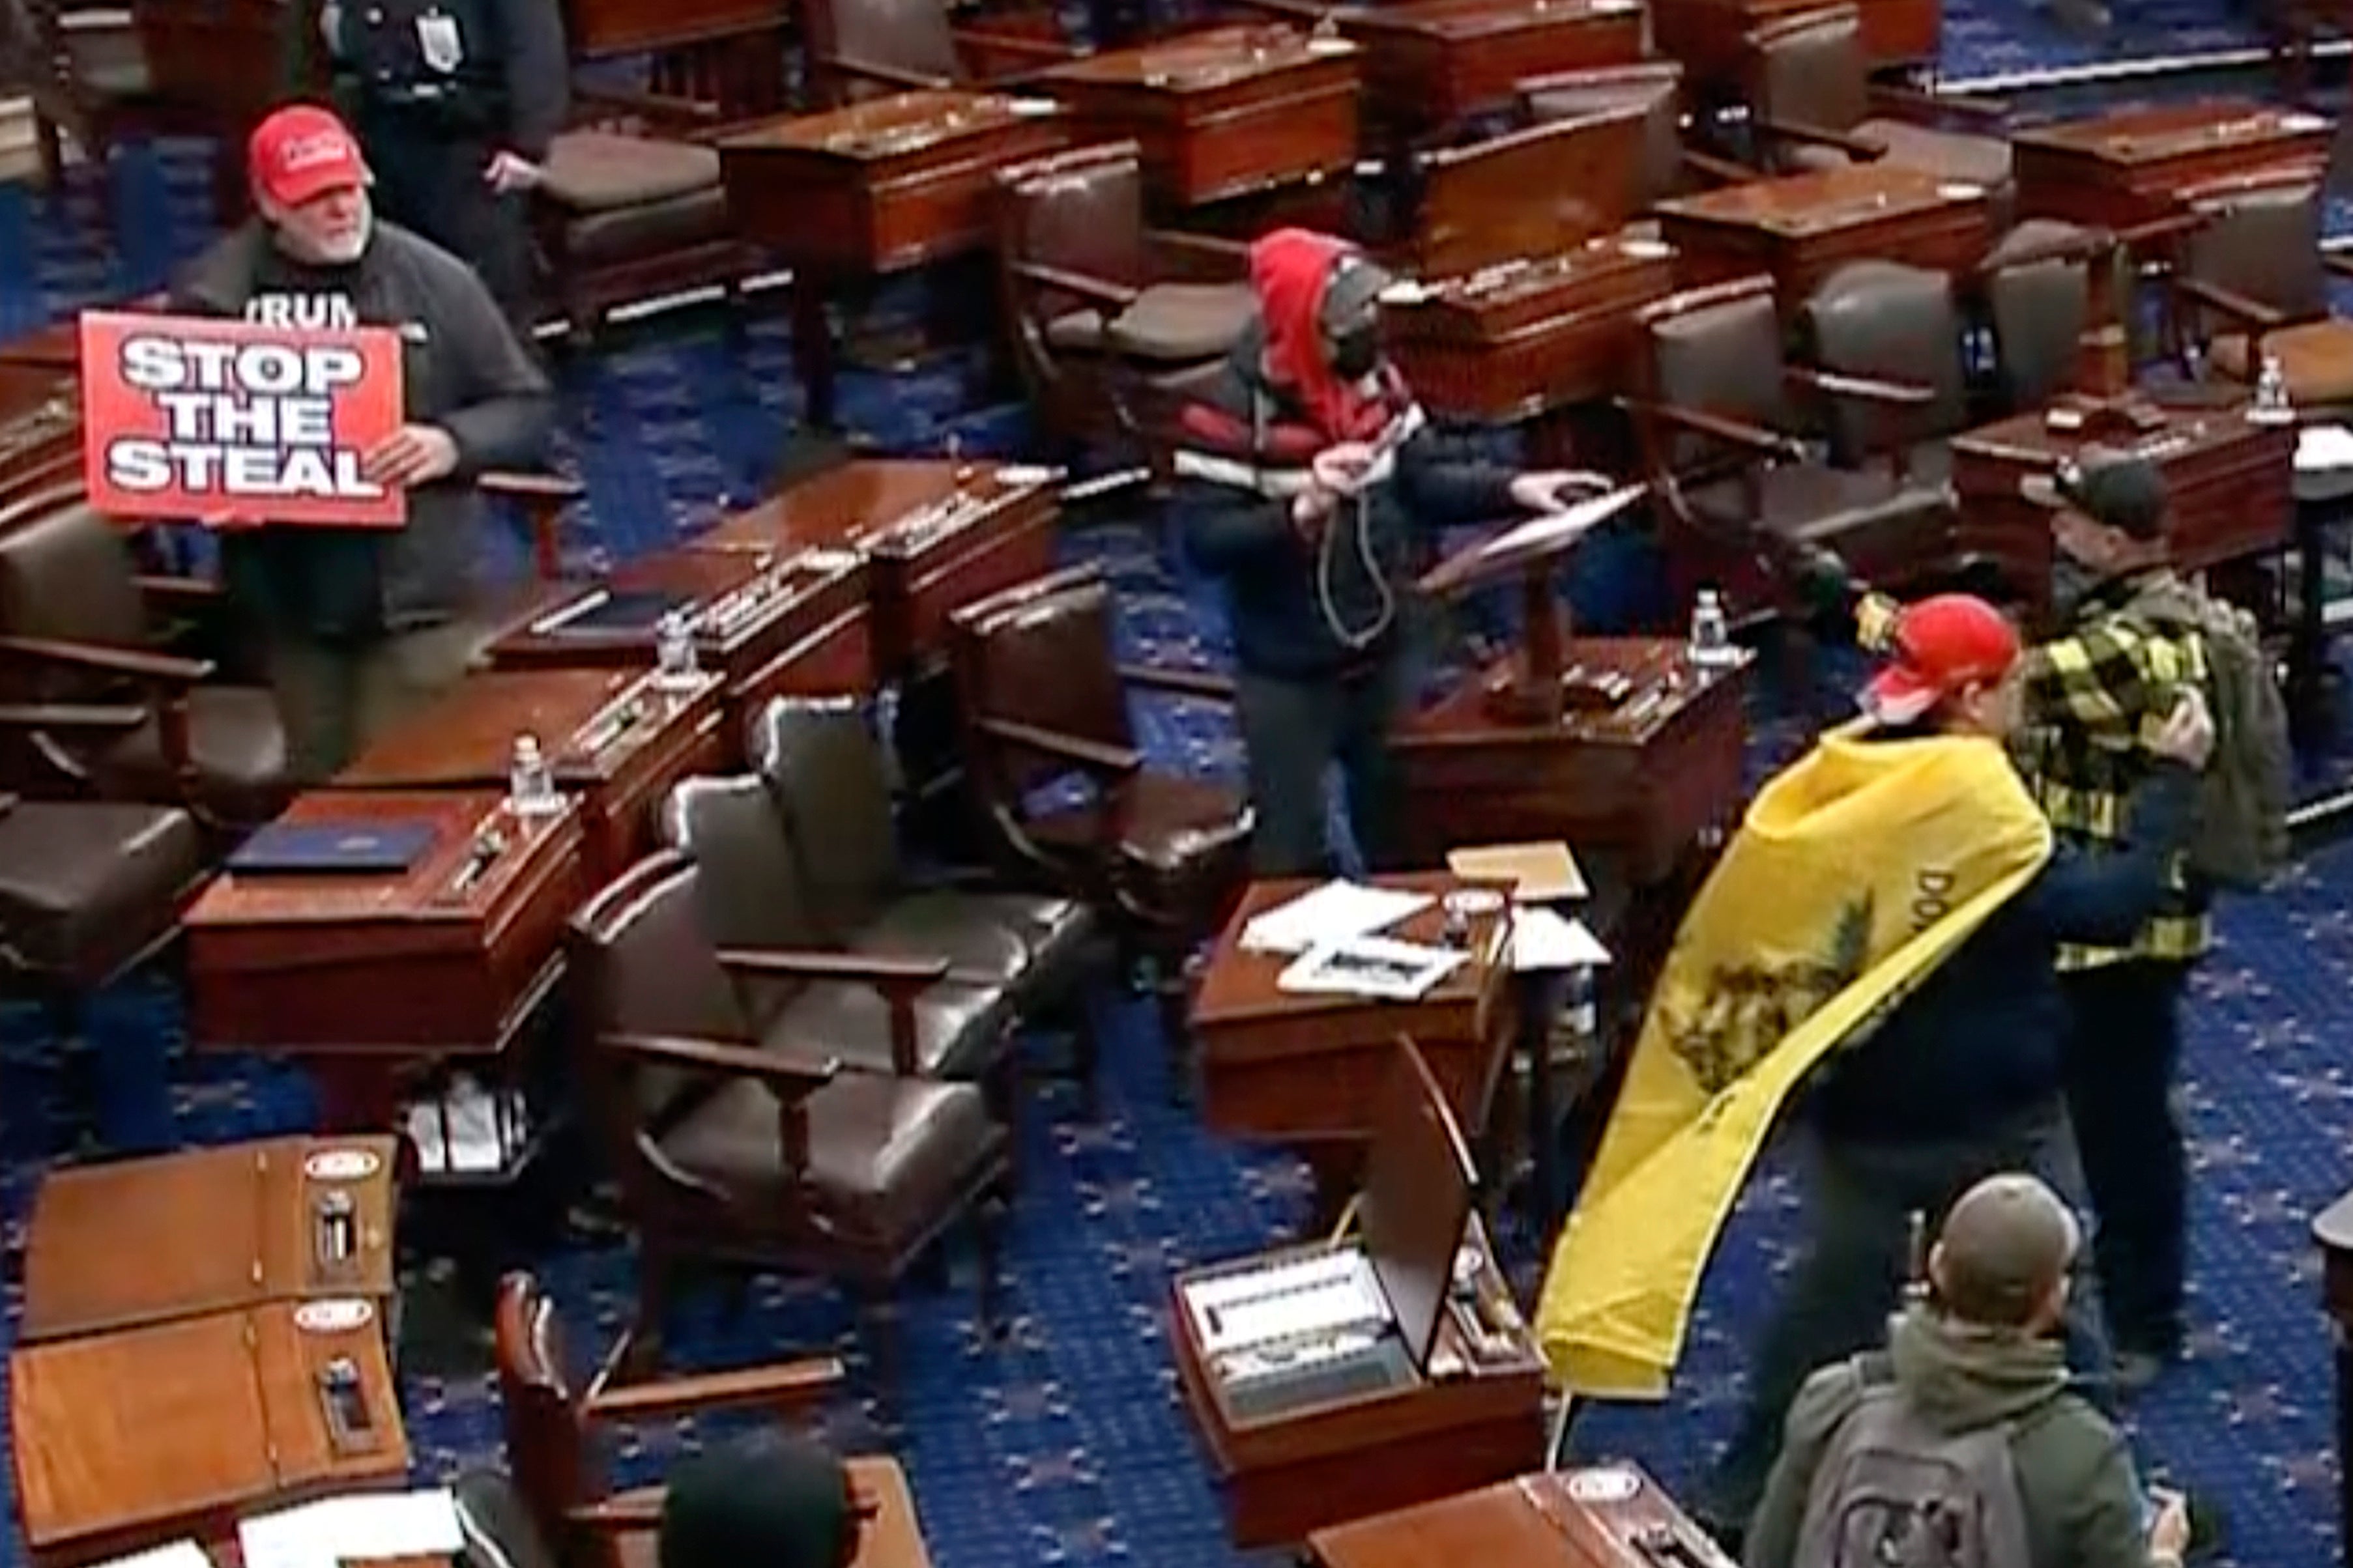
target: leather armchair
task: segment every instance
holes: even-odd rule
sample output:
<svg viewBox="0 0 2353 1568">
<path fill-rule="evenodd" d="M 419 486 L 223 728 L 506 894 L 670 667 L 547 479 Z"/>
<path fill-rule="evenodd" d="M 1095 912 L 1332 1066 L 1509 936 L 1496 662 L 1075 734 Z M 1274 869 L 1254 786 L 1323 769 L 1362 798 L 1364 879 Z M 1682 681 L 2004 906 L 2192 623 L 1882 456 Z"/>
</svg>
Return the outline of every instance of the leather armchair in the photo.
<svg viewBox="0 0 2353 1568">
<path fill-rule="evenodd" d="M 1645 211 L 1663 200 L 1712 185 L 1740 183 L 1757 177 L 1756 170 L 1687 145 L 1690 119 L 1683 101 L 1683 68 L 1673 61 L 1657 61 L 1627 66 L 1591 68 L 1523 79 L 1517 84 L 1524 119 L 1533 125 L 1624 112 L 1639 113 L 1642 123 L 1640 162 L 1635 183 L 1635 211 Z"/>
<path fill-rule="evenodd" d="M 2028 219 L 2002 237 L 1981 262 L 1970 286 L 1992 342 L 1994 382 L 1987 413 L 1995 417 L 2041 408 L 2068 390 L 2112 395 L 2129 380 L 2129 351 L 2116 304 L 2123 285 L 2117 276 L 2121 248 L 2113 234 L 2053 219 Z M 2086 363 L 2087 353 L 2110 363 Z"/>
<path fill-rule="evenodd" d="M 2013 186 L 2010 145 L 1998 130 L 2007 110 L 2000 104 L 1873 84 L 1858 8 L 1848 5 L 1786 16 L 1751 31 L 1746 41 L 1752 129 L 1766 167 L 1787 173 L 1880 160 L 1993 191 L 1998 212 L 2006 212 Z M 1940 121 L 1963 121 L 1968 130 L 1944 129 Z"/>
<path fill-rule="evenodd" d="M 1825 429 L 1834 460 L 1853 468 L 1884 458 L 1899 479 L 1942 485 L 1951 477 L 1950 439 L 1974 424 L 1963 357 L 1964 320 L 1950 277 L 1942 273 L 1877 259 L 1852 262 L 1826 277 L 1801 308 L 1798 329 L 1820 384 L 1849 392 L 1821 398 Z M 1862 392 L 1864 385 L 1886 389 L 1882 395 Z"/>
<path fill-rule="evenodd" d="M 1770 279 L 1758 277 L 1679 294 L 1649 308 L 1641 315 L 1642 395 L 1628 400 L 1645 468 L 1655 490 L 1672 583 L 1685 601 L 1704 584 L 1718 587 L 1736 617 L 1752 621 L 1784 608 L 1781 578 L 1792 563 L 1816 550 L 1832 551 L 1873 581 L 1894 581 L 1946 548 L 1952 526 L 1949 492 L 1943 484 L 1906 476 L 1886 457 L 1872 456 L 1849 468 L 1830 463 L 1807 441 L 1816 424 L 1798 393 L 1831 403 L 1848 399 L 1869 408 L 1924 413 L 1934 400 L 1922 387 L 1834 374 L 1788 363 Z"/>
<path fill-rule="evenodd" d="M 2307 172 L 2295 171 L 2186 195 L 2189 212 L 2175 226 L 2168 294 L 2168 331 L 2179 353 L 2226 380 L 2252 384 L 2266 357 L 2278 359 L 2291 401 L 2306 417 L 2337 419 L 2353 411 L 2353 321 L 2332 315 L 2328 298 L 2331 276 L 2353 276 L 2353 260 L 2321 250 L 2323 187 L 2319 177 Z"/>
<path fill-rule="evenodd" d="M 881 1071 L 848 1068 L 781 1026 L 778 1014 L 754 1015 L 739 980 L 796 967 L 862 982 L 896 998 L 934 969 L 872 961 L 722 950 L 706 932 L 698 866 L 667 850 L 635 865 L 575 913 L 566 934 L 580 1037 L 578 1067 L 639 1248 L 638 1344 L 651 1355 L 677 1271 L 687 1259 L 796 1268 L 847 1279 L 872 1298 L 886 1298 L 918 1258 L 933 1252 L 959 1218 L 973 1221 L 980 1247 L 980 1314 L 993 1322 L 998 1223 L 1010 1194 L 1009 1140 L 974 1087 L 915 1075 L 895 1038 Z M 889 1313 L 871 1325 L 879 1361 L 890 1359 Z"/>
<path fill-rule="evenodd" d="M 998 276 L 1020 370 L 1048 424 L 1072 440 L 1132 429 L 1161 398 L 1137 395 L 1145 387 L 1172 400 L 1220 367 L 1254 315 L 1256 302 L 1246 279 L 1247 248 L 1234 241 L 1147 228 L 1139 149 L 1132 141 L 1081 148 L 1003 169 L 996 181 Z"/>
<path fill-rule="evenodd" d="M 922 885 L 912 877 L 901 856 L 883 750 L 856 703 L 849 699 L 780 698 L 754 717 L 746 749 L 779 808 L 796 877 L 826 947 L 859 954 L 944 956 L 957 973 L 1006 990 L 1012 1013 L 1024 1019 L 1050 1009 L 1067 1015 L 1076 1033 L 1080 1075 L 1091 1087 L 1095 1047 L 1084 994 L 1097 923 L 1084 903 L 1060 895 L 1003 890 L 965 876 L 945 885 Z"/>
<path fill-rule="evenodd" d="M 217 584 L 193 579 L 143 576 L 138 572 L 126 531 L 86 505 L 77 485 L 44 499 L 21 525 L 0 533 L 0 680 L 16 700 L 50 704 L 128 706 L 142 714 L 136 727 L 110 736 L 37 727 L 18 760 L 26 787 L 46 795 L 58 788 L 134 800 L 186 803 L 208 826 L 234 830 L 270 819 L 294 792 L 275 702 L 264 686 L 214 683 L 216 661 L 168 650 L 158 637 L 158 612 L 209 607 L 223 599 Z"/>
<path fill-rule="evenodd" d="M 946 0 L 803 0 L 801 16 L 809 80 L 818 100 L 831 107 L 895 92 L 963 85 L 1008 86 L 1023 75 L 1071 59 L 1073 51 L 1065 40 L 1022 32 L 954 26 Z"/>
<path fill-rule="evenodd" d="M 1127 708 L 1129 687 L 1230 702 L 1230 683 L 1200 674 L 1120 667 L 1113 657 L 1112 590 L 1096 567 L 1062 570 L 965 605 L 951 617 L 950 658 L 959 700 L 966 773 L 1000 857 L 1015 879 L 1050 886 L 1089 904 L 1109 922 L 1125 954 L 1152 965 L 1166 1038 L 1182 1086 L 1188 1080 L 1186 969 L 1194 948 L 1220 924 L 1242 889 L 1253 815 L 1247 798 L 1224 785 L 1145 768 Z"/>
</svg>

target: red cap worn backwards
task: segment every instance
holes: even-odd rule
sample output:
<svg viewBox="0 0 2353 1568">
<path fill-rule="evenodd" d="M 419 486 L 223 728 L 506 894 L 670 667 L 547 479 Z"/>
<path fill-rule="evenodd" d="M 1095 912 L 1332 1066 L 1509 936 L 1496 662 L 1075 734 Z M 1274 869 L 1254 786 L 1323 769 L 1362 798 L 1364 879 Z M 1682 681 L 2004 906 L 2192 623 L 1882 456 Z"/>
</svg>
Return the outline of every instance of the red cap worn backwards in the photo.
<svg viewBox="0 0 2353 1568">
<path fill-rule="evenodd" d="M 1940 595 L 1906 605 L 1898 615 L 1892 641 L 1893 658 L 1864 689 L 1863 708 L 1883 724 L 1906 724 L 1921 719 L 1941 700 L 1970 687 L 2000 680 L 2021 656 L 2018 630 L 1998 609 L 1981 599 L 1963 595 Z"/>
<path fill-rule="evenodd" d="M 248 141 L 248 178 L 255 190 L 280 206 L 298 206 L 332 190 L 366 185 L 369 174 L 357 142 L 335 113 L 315 105 L 295 104 L 275 110 L 256 128 Z"/>
</svg>

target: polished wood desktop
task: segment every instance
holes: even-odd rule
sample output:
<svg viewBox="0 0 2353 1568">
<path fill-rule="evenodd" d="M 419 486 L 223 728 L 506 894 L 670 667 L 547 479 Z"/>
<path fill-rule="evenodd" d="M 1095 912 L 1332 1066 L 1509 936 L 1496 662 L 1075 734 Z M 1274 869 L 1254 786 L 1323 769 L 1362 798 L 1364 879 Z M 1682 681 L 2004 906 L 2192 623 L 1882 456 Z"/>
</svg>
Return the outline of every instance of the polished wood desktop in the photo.
<svg viewBox="0 0 2353 1568">
<path fill-rule="evenodd" d="M 1822 0 L 1649 0 L 1654 49 L 1683 63 L 1694 83 L 1736 87 L 1749 62 L 1746 37 L 1787 16 L 1821 8 Z M 1940 0 L 1867 0 L 1859 6 L 1862 39 L 1865 55 L 1873 66 L 1934 64 L 1939 50 L 1942 12 Z"/>
<path fill-rule="evenodd" d="M 1209 950 L 1189 1014 L 1202 1079 L 1201 1115 L 1208 1128 L 1229 1136 L 1282 1142 L 1361 1143 L 1373 1128 L 1377 1100 L 1401 1035 L 1416 1041 L 1460 1121 L 1475 1129 L 1509 1029 L 1494 1010 L 1508 1005 L 1507 902 L 1471 918 L 1463 936 L 1447 938 L 1443 895 L 1468 888 L 1501 889 L 1438 871 L 1370 878 L 1370 885 L 1429 893 L 1438 901 L 1378 934 L 1407 942 L 1463 948 L 1472 957 L 1417 1001 L 1283 992 L 1277 980 L 1295 956 L 1247 951 L 1241 938 L 1252 918 L 1317 888 L 1318 879 L 1282 879 L 1251 883 Z"/>
<path fill-rule="evenodd" d="M 2060 218 L 2094 227 L 2123 229 L 2181 212 L 2185 189 L 2259 172 L 2306 167 L 2317 179 L 2328 166 L 2335 129 L 2327 119 L 2298 109 L 2249 100 L 2209 100 L 2135 108 L 2106 115 L 2019 131 L 2012 139 L 2018 210 L 2021 216 Z"/>
<path fill-rule="evenodd" d="M 1364 48 L 1363 75 L 1373 113 L 1386 123 L 1409 129 L 1446 127 L 1514 104 L 1520 80 L 1572 70 L 1632 64 L 1643 58 L 1643 19 L 1641 0 L 1403 0 L 1398 3 L 1346 12 L 1338 19 L 1342 34 Z"/>
<path fill-rule="evenodd" d="M 2075 458 L 2090 447 L 2141 453 L 2155 460 L 2168 480 L 2173 561 L 2185 570 L 2198 570 L 2285 546 L 2293 532 L 2295 426 L 2253 425 L 2240 406 L 2166 409 L 2142 400 L 2066 398 L 2055 405 L 2058 419 L 2074 416 L 2080 423 L 2057 424 L 2052 412 L 2023 415 L 1969 432 L 1952 442 L 1953 482 L 1960 496 L 1955 545 L 1962 554 L 1986 557 L 2000 563 L 2035 607 L 2047 606 L 2052 561 L 2050 509 L 2023 493 L 2026 481 L 2051 477 L 2060 461 Z"/>
<path fill-rule="evenodd" d="M 77 479 L 80 474 L 82 437 L 79 378 L 72 371 L 38 363 L 0 362 L 0 504 L 58 482 Z"/>
<path fill-rule="evenodd" d="M 1312 36 L 1280 26 L 1236 26 L 1210 29 L 1134 48 L 1109 51 L 1052 68 L 1034 80 L 1070 107 L 1081 140 L 1137 142 L 1149 187 L 1159 202 L 1175 208 L 1193 207 L 1346 171 L 1357 157 L 1361 51 L 1342 37 Z"/>
<path fill-rule="evenodd" d="M 1583 853 L 1609 850 L 1620 860 L 1630 887 L 1639 889 L 1669 879 L 1694 844 L 1729 828 L 1743 799 L 1742 763 L 1746 661 L 1716 670 L 1695 668 L 1680 640 L 1571 637 L 1565 646 L 1565 713 L 1558 724 L 1526 724 L 1496 717 L 1494 700 L 1517 685 L 1516 656 L 1459 680 L 1440 700 L 1406 718 L 1393 738 L 1405 776 L 1413 858 L 1434 862 L 1454 848 L 1482 844 L 1559 840 Z"/>
<path fill-rule="evenodd" d="M 1634 320 L 1643 308 L 1675 292 L 1675 252 L 1661 242 L 1623 234 L 1591 241 L 1551 256 L 1504 263 L 1409 289 L 1382 312 L 1390 352 L 1419 399 L 1433 411 L 1456 419 L 1504 422 L 1523 419 L 1609 395 L 1623 389 L 1636 345 Z"/>
<path fill-rule="evenodd" d="M 691 542 L 695 551 L 790 556 L 804 550 L 854 552 L 863 557 L 871 669 L 847 690 L 903 678 L 943 653 L 948 615 L 960 606 L 1052 570 L 1060 513 L 1060 470 L 1000 463 L 921 459 L 857 459 L 813 477 L 759 504 L 733 513 Z"/>
<path fill-rule="evenodd" d="M 1617 235 L 1647 201 L 1640 184 L 1644 142 L 1649 133 L 1642 110 L 1630 109 L 1546 122 L 1418 156 L 1411 236 L 1391 258 L 1402 271 L 1424 279 L 1462 277 L 1525 261 L 1540 263 L 1602 237 Z"/>
<path fill-rule="evenodd" d="M 1639 1466 L 1615 1463 L 1526 1475 L 1468 1492 L 1318 1531 L 1310 1537 L 1308 1555 L 1316 1568 L 1456 1568 L 1471 1564 L 1510 1564 L 1514 1568 L 1732 1568 L 1732 1561 Z"/>
<path fill-rule="evenodd" d="M 550 584 L 491 637 L 486 652 L 493 668 L 649 668 L 656 659 L 656 614 L 607 626 L 584 626 L 572 616 L 607 595 L 665 606 L 693 618 L 699 665 L 724 679 L 731 716 L 723 731 L 732 745 L 741 739 L 741 720 L 775 695 L 823 695 L 868 689 L 873 681 L 864 555 L 845 550 L 739 550 L 673 549 L 624 564 L 600 581 Z"/>
<path fill-rule="evenodd" d="M 495 671 L 472 674 L 418 713 L 377 738 L 332 782 L 334 788 L 368 790 L 502 789 L 508 785 L 517 737 L 527 734 L 536 739 L 560 788 L 575 798 L 580 817 L 586 885 L 597 888 L 656 846 L 654 816 L 671 786 L 682 778 L 723 768 L 737 744 L 724 728 L 723 679 L 702 672 L 690 689 L 668 689 L 651 673 L 587 668 Z"/>
<path fill-rule="evenodd" d="M 502 793 L 319 791 L 300 795 L 279 820 L 315 826 L 427 826 L 431 843 L 406 872 L 375 875 L 222 872 L 185 918 L 192 1035 L 200 1047 L 276 1051 L 303 1058 L 321 1080 L 326 1124 L 343 1130 L 388 1127 L 399 1075 L 443 1058 L 501 1053 L 561 974 L 561 926 L 585 897 L 578 812 L 568 800 L 552 816 L 516 816 Z"/>
<path fill-rule="evenodd" d="M 396 1142 L 393 1139 L 289 1137 L 52 1171 L 36 1194 L 25 1245 L 24 1307 L 18 1339 L 30 1343 L 292 1300 L 325 1297 L 389 1298 L 393 1290 Z"/>
<path fill-rule="evenodd" d="M 37 1568 L 72 1568 L 181 1538 L 232 1539 L 237 1517 L 323 1493 L 405 1483 L 410 1459 L 377 1304 L 357 1299 L 281 1302 L 17 1349 L 10 1360 L 9 1417 L 19 1517 Z"/>
<path fill-rule="evenodd" d="M 2313 1222 L 2311 1234 L 2322 1256 L 2322 1299 L 2332 1330 L 2336 1447 L 2338 1457 L 2340 1562 L 2348 1568 L 2353 1568 L 2353 1464 L 2346 1463 L 2346 1456 L 2353 1455 L 2353 1191 L 2329 1205 Z"/>
<path fill-rule="evenodd" d="M 1794 310 L 1828 274 L 1848 262 L 1867 258 L 1898 261 L 1926 269 L 1958 274 L 1977 267 L 1994 238 L 1990 195 L 1983 186 L 1950 182 L 1919 170 L 1873 162 L 1725 186 L 1658 204 L 1662 237 L 1680 251 L 1684 286 L 1694 287 L 1763 272 L 1773 275 L 1784 310 Z"/>
</svg>

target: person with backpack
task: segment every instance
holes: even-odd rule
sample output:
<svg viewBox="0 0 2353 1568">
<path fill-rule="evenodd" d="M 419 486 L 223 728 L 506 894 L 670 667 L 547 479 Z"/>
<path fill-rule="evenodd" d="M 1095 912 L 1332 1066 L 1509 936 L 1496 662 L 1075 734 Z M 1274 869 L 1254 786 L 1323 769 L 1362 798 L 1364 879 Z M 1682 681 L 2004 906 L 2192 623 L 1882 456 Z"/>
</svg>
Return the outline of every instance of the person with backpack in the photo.
<svg viewBox="0 0 2353 1568">
<path fill-rule="evenodd" d="M 1889 1323 L 1884 1348 L 1824 1366 L 1806 1383 L 1789 1412 L 1785 1440 L 1746 1541 L 1743 1568 L 2179 1568 L 2192 1542 L 2189 1507 L 2178 1493 L 2155 1500 L 2142 1486 L 2124 1436 L 2094 1405 L 2072 1391 L 2063 1350 L 2056 1339 L 2082 1236 L 2074 1215 L 2046 1184 L 2029 1175 L 2003 1173 L 1978 1183 L 1952 1205 L 1926 1261 L 1925 1290 Z"/>
<path fill-rule="evenodd" d="M 2119 844 L 2131 830 L 2129 801 L 2162 762 L 2156 742 L 2181 690 L 2201 690 L 2215 717 L 2217 741 L 2190 840 L 2168 868 L 2166 897 L 2125 941 L 2069 943 L 2058 955 L 2072 1021 L 2064 1056 L 2069 1098 L 2096 1224 L 2094 1257 L 2121 1390 L 2142 1388 L 2181 1352 L 2187 1258 L 2187 1164 L 2182 1130 L 2171 1099 L 2181 1051 L 2180 1005 L 2189 971 L 2211 946 L 2210 899 L 2216 887 L 2254 888 L 2284 859 L 2290 765 L 2284 703 L 2250 622 L 2170 571 L 2168 490 L 2159 468 L 2140 457 L 2109 455 L 2062 470 L 2052 489 L 2055 637 L 2031 650 L 2023 666 L 2020 767 L 2064 843 L 2092 848 Z"/>
<path fill-rule="evenodd" d="M 1805 1249 L 1749 1359 L 1747 1403 L 1733 1436 L 1694 1501 L 1694 1511 L 1725 1541 L 1738 1539 L 1765 1488 L 1793 1397 L 1815 1368 L 1873 1344 L 1909 1275 L 1913 1215 L 1936 1218 L 1973 1184 L 1999 1171 L 2030 1170 L 2070 1194 L 2084 1187 L 2067 1108 L 2063 1058 L 2071 1024 L 2055 960 L 2062 942 L 2123 942 L 2168 896 L 2168 869 L 2189 837 L 2214 731 L 2201 696 L 2189 687 L 2151 740 L 2151 762 L 2132 802 L 2130 839 L 2089 851 L 2052 835 L 2000 750 L 2014 730 L 2026 660 L 2016 626 L 1988 602 L 1967 595 L 1941 595 L 1895 608 L 1874 596 L 1858 606 L 1862 639 L 1886 645 L 1891 656 L 1863 693 L 1866 724 L 1831 732 L 1817 749 L 1846 749 L 1864 764 L 1926 770 L 1942 750 L 1990 748 L 2045 851 L 2035 872 L 1910 991 L 1811 1070 L 1794 1110 L 1809 1154 Z M 2109 1371 L 2094 1293 L 2086 1289 L 2069 1315 L 2078 1371 L 2099 1379 Z M 1914 890 L 1913 919 L 1926 921 L 1949 895 L 1926 872 Z M 1949 818 L 1953 807 L 1925 805 L 1919 809 Z"/>
</svg>

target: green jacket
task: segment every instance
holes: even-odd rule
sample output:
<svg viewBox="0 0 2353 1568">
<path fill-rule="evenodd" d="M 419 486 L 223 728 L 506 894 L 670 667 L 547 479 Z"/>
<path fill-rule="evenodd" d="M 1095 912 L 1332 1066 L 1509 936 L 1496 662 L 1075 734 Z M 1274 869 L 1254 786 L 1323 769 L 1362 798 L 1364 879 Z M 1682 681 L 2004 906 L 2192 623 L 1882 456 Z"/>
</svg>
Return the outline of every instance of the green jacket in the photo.
<svg viewBox="0 0 2353 1568">
<path fill-rule="evenodd" d="M 2013 1423 L 2012 1451 L 2034 1568 L 2148 1568 L 2147 1539 L 2141 1518 L 2141 1491 L 2125 1438 L 2104 1415 L 2069 1389 L 2063 1344 L 1961 1324 L 1926 1308 L 1916 1307 L 1893 1322 L 1887 1352 L 1840 1363 L 1814 1373 L 1792 1405 L 1780 1453 L 1746 1539 L 1744 1568 L 1798 1568 L 1794 1556 L 1816 1471 L 1830 1439 L 1858 1403 L 1865 1384 L 1894 1378 L 1932 1425 L 1957 1435 L 2005 1420 Z"/>
</svg>

